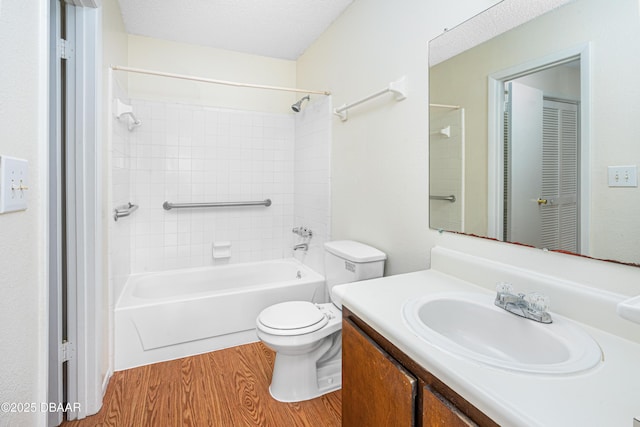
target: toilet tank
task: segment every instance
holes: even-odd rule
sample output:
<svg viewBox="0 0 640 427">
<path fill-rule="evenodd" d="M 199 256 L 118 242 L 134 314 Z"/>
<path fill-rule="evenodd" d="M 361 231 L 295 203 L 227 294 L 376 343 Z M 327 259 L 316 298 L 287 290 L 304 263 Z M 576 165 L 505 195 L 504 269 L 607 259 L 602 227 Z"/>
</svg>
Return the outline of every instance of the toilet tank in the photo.
<svg viewBox="0 0 640 427">
<path fill-rule="evenodd" d="M 384 273 L 384 263 L 386 259 L 386 254 L 377 249 L 359 242 L 348 240 L 343 240 L 339 241 L 325 242 L 325 275 L 328 292 L 333 301 L 332 290 L 333 286 L 363 280 L 382 277 Z"/>
</svg>

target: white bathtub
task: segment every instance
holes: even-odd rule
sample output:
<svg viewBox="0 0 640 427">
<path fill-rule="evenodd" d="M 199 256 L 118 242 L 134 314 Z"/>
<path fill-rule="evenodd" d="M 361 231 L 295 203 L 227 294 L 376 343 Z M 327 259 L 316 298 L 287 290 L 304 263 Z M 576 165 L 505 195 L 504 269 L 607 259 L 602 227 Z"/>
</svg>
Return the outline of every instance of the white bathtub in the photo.
<svg viewBox="0 0 640 427">
<path fill-rule="evenodd" d="M 131 275 L 115 308 L 115 371 L 258 341 L 255 329 L 255 321 L 259 312 L 268 306 L 280 302 L 295 300 L 322 302 L 326 300 L 324 277 L 293 259 L 271 261 L 189 269 Z"/>
</svg>

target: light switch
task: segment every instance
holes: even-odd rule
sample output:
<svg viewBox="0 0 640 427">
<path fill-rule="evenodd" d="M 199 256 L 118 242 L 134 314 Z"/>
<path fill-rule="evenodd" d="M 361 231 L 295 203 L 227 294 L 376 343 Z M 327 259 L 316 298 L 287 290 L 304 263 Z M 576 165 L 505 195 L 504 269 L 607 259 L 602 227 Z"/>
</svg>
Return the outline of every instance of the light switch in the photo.
<svg viewBox="0 0 640 427">
<path fill-rule="evenodd" d="M 5 213 L 23 210 L 27 210 L 28 178 L 28 164 L 27 160 L 15 158 L 4 155 L 0 157 L 0 213 Z"/>
<path fill-rule="evenodd" d="M 637 187 L 637 165 L 631 165 L 627 166 L 608 166 L 608 187 Z"/>
</svg>

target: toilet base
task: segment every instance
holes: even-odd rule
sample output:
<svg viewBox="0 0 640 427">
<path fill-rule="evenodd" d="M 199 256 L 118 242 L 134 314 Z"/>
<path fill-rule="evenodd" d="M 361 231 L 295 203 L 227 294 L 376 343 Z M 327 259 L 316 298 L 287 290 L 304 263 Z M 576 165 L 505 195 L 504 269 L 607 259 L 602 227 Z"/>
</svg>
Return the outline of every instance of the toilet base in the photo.
<svg viewBox="0 0 640 427">
<path fill-rule="evenodd" d="M 290 355 L 277 353 L 269 392 L 274 399 L 283 402 L 296 402 L 312 399 L 341 388 L 341 336 L 338 332 L 336 339 L 328 339 L 321 343 L 319 347 L 303 357 L 299 355 Z M 327 352 L 334 353 L 333 357 L 317 362 Z"/>
<path fill-rule="evenodd" d="M 318 388 L 321 392 L 318 396 L 337 390 L 341 388 L 342 372 L 341 368 L 342 362 L 341 357 L 329 361 L 321 367 L 318 368 Z"/>
</svg>

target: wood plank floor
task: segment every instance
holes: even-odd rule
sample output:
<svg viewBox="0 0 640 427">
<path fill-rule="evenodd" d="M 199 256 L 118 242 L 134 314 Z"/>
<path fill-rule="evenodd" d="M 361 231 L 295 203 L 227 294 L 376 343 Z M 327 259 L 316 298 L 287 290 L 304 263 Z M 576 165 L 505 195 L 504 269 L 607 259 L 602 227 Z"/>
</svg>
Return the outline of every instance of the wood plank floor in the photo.
<svg viewBox="0 0 640 427">
<path fill-rule="evenodd" d="M 63 427 L 112 426 L 136 427 L 141 426 L 232 426 L 272 426 L 276 427 L 303 426 L 328 427 L 341 425 L 341 390 L 311 400 L 295 403 L 282 403 L 273 399 L 268 393 L 275 353 L 259 342 L 195 356 L 141 367 L 115 373 L 110 381 L 101 411 L 97 414 L 82 420 L 62 423 Z"/>
</svg>

